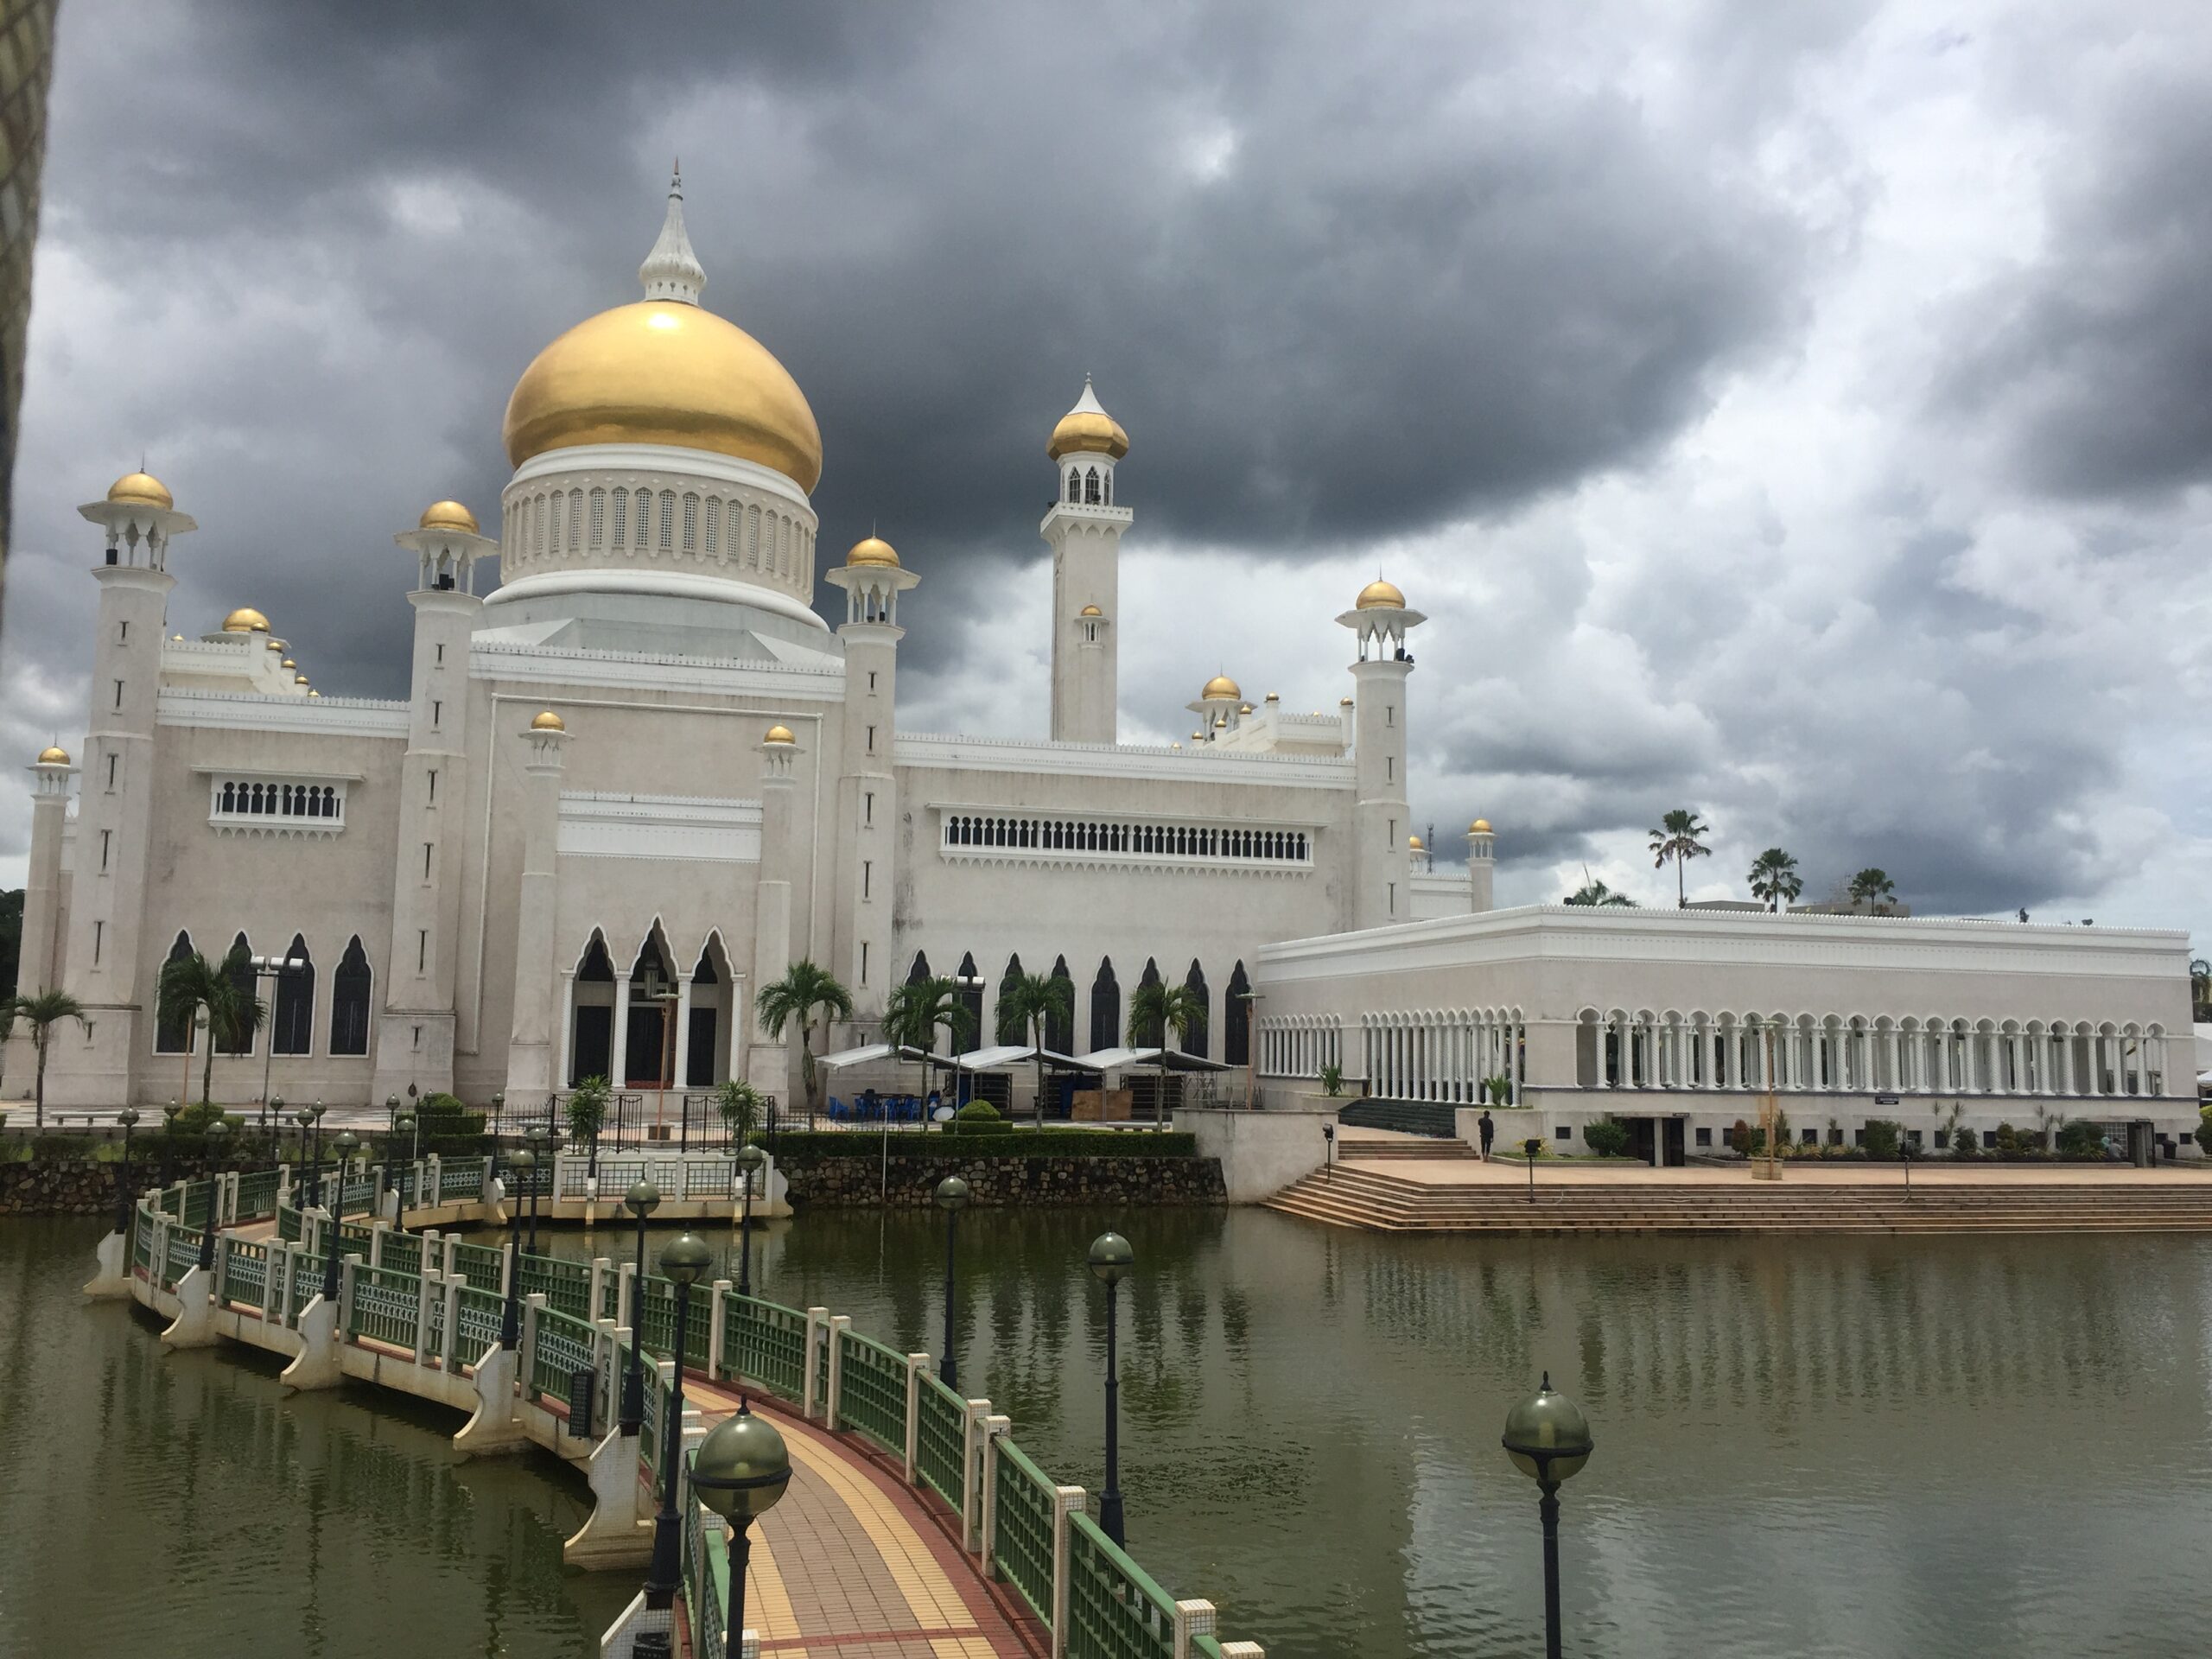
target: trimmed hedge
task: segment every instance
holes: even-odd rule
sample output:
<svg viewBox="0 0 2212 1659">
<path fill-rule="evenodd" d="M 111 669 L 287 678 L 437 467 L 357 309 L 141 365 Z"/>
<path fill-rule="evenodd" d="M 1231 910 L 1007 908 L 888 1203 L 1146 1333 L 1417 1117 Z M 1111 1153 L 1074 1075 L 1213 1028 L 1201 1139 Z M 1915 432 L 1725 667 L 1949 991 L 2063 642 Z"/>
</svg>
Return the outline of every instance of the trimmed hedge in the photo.
<svg viewBox="0 0 2212 1659">
<path fill-rule="evenodd" d="M 1189 1158 L 1195 1155 L 1195 1136 L 1188 1132 L 1017 1129 L 1007 1124 L 1004 1133 L 952 1135 L 893 1131 L 892 1149 L 898 1156 L 939 1156 L 949 1161 L 971 1159 L 1078 1157 Z M 754 1138 L 760 1145 L 772 1146 L 779 1160 L 852 1158 L 880 1159 L 883 1153 L 881 1134 L 863 1131 L 798 1131 Z"/>
</svg>

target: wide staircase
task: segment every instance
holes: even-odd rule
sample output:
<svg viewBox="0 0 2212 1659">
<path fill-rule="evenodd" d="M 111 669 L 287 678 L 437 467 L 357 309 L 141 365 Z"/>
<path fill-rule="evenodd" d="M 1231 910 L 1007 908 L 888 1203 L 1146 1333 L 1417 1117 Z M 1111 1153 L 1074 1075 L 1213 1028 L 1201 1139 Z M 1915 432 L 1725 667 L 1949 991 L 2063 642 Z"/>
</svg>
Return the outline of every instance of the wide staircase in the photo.
<svg viewBox="0 0 2212 1659">
<path fill-rule="evenodd" d="M 1400 1135 L 1347 1135 L 1341 1132 L 1336 1143 L 1337 1156 L 1343 1160 L 1472 1160 L 1476 1154 L 1462 1138 Z"/>
<path fill-rule="evenodd" d="M 1471 1232 L 1595 1232 L 1907 1234 L 2212 1231 L 2212 1179 L 2160 1184 L 2120 1182 L 1923 1184 L 1907 1195 L 1900 1185 L 1728 1182 L 1548 1184 L 1540 1164 L 1533 1197 L 1525 1183 L 1422 1183 L 1389 1171 L 1388 1154 L 1348 1159 L 1306 1177 L 1268 1201 L 1276 1211 L 1339 1226 L 1390 1231 Z"/>
</svg>

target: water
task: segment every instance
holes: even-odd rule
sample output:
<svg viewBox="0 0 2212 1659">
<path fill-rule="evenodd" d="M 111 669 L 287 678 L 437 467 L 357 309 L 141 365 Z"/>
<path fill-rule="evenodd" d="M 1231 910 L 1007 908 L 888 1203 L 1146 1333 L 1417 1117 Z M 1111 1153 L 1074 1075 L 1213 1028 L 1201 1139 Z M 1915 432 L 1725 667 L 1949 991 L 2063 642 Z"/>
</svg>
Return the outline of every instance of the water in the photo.
<svg viewBox="0 0 2212 1659">
<path fill-rule="evenodd" d="M 1592 1417 L 1598 1453 L 1563 1494 L 1567 1652 L 1585 1656 L 1815 1656 L 1847 1659 L 2202 1655 L 2211 1604 L 2212 1243 L 2189 1238 L 1414 1240 L 1328 1230 L 1262 1211 L 970 1212 L 960 1220 L 960 1348 L 966 1392 L 988 1395 L 1050 1474 L 1099 1488 L 1103 1293 L 1080 1267 L 1088 1239 L 1110 1224 L 1131 1237 L 1140 1266 L 1122 1297 L 1123 1480 L 1132 1550 L 1174 1593 L 1209 1595 L 1230 1633 L 1264 1641 L 1271 1659 L 1535 1655 L 1542 1650 L 1535 1491 L 1497 1448 L 1504 1412 L 1546 1367 Z M 95 1229 L 82 1223 L 7 1223 L 0 1240 L 0 1653 L 133 1654 L 302 1653 L 444 1652 L 583 1654 L 634 1586 L 626 1575 L 563 1575 L 557 1545 L 581 1513 L 579 1484 L 544 1458 L 450 1465 L 448 1418 L 402 1410 L 363 1390 L 283 1401 L 270 1373 L 230 1355 L 158 1357 L 151 1328 L 123 1307 L 78 1304 Z M 940 1349 L 944 1228 L 938 1216 L 818 1212 L 756 1245 L 759 1289 L 789 1305 L 825 1304 L 899 1349 Z M 562 1254 L 626 1254 L 626 1232 L 547 1234 Z M 244 1624 L 223 1637 L 206 1621 L 215 1596 Z"/>
</svg>

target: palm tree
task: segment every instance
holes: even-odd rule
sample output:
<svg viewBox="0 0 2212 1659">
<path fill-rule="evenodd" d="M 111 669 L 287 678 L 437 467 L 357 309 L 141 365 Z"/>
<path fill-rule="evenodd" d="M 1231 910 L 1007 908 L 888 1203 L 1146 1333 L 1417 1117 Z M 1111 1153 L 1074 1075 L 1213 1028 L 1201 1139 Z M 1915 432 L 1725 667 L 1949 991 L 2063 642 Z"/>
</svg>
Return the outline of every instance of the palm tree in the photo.
<svg viewBox="0 0 2212 1659">
<path fill-rule="evenodd" d="M 1044 1120 L 1044 1048 L 1046 1031 L 1053 1021 L 1072 1021 L 1073 984 L 1067 979 L 1025 972 L 1001 988 L 998 1007 L 1002 1020 L 1019 1023 L 1030 1037 L 1033 1048 L 1037 1075 L 1036 1120 L 1040 1128 Z"/>
<path fill-rule="evenodd" d="M 1689 860 L 1709 855 L 1710 849 L 1697 838 L 1710 833 L 1710 829 L 1693 810 L 1675 810 L 1665 813 L 1661 829 L 1650 831 L 1650 849 L 1655 855 L 1655 868 L 1662 868 L 1669 861 L 1675 862 L 1678 877 L 1678 908 L 1687 906 L 1684 867 Z"/>
<path fill-rule="evenodd" d="M 1142 1034 L 1157 1029 L 1164 1039 L 1172 1031 L 1177 1049 L 1186 1040 L 1191 1028 L 1206 1018 L 1206 1003 L 1189 984 L 1150 981 L 1139 984 L 1132 995 L 1127 1037 L 1131 1047 L 1144 1046 Z M 1165 1128 L 1165 1084 L 1167 1070 L 1167 1047 L 1163 1040 L 1158 1058 L 1158 1083 L 1155 1101 L 1155 1128 Z"/>
<path fill-rule="evenodd" d="M 887 999 L 881 1025 L 884 1039 L 898 1046 L 917 1049 L 926 1054 L 934 1052 L 938 1030 L 948 1032 L 956 1055 L 974 1016 L 949 976 L 926 976 L 910 980 L 895 988 Z"/>
<path fill-rule="evenodd" d="M 73 1019 L 84 1024 L 83 1011 L 77 1000 L 63 990 L 48 990 L 26 997 L 11 997 L 0 1001 L 0 1039 L 10 1033 L 18 1018 L 29 1025 L 35 1057 L 35 1128 L 43 1128 L 43 1081 L 52 1028 L 63 1020 Z"/>
<path fill-rule="evenodd" d="M 803 958 L 791 965 L 782 977 L 760 988 L 755 1010 L 764 1029 L 773 1038 L 780 1039 L 787 1024 L 796 1021 L 802 1046 L 802 1076 L 810 1116 L 819 1110 L 817 1075 L 811 1050 L 811 1027 L 817 1012 L 826 1014 L 825 1031 L 830 1020 L 849 1020 L 854 1010 L 850 993 L 836 977 L 810 959 Z"/>
<path fill-rule="evenodd" d="M 2193 1001 L 2196 1010 L 2195 1018 L 2201 1020 L 2206 1019 L 2206 1005 L 2212 1002 L 2212 963 L 2202 958 L 2191 960 L 2190 969 Z"/>
<path fill-rule="evenodd" d="M 242 1052 L 267 1019 L 267 1008 L 258 997 L 239 988 L 234 969 L 242 965 L 245 951 L 236 945 L 223 964 L 212 963 L 201 952 L 168 961 L 162 969 L 157 986 L 157 1020 L 181 1026 L 187 1033 L 188 1047 L 200 1013 L 206 1012 L 207 1043 L 203 1059 L 202 1103 L 212 1098 L 212 1064 L 218 1046 Z"/>
<path fill-rule="evenodd" d="M 1586 870 L 1586 880 L 1583 885 L 1562 901 L 1567 906 L 1635 907 L 1635 901 L 1624 894 L 1614 892 L 1600 879 L 1589 877 Z"/>
<path fill-rule="evenodd" d="M 1753 898 L 1765 902 L 1770 911 L 1777 912 L 1783 903 L 1796 901 L 1804 888 L 1794 856 L 1777 846 L 1763 851 L 1754 861 L 1749 873 L 1749 887 Z"/>
<path fill-rule="evenodd" d="M 1893 883 L 1882 868 L 1871 867 L 1856 873 L 1850 882 L 1848 894 L 1853 906 L 1878 908 L 1883 900 L 1895 900 L 1896 892 Z"/>
</svg>

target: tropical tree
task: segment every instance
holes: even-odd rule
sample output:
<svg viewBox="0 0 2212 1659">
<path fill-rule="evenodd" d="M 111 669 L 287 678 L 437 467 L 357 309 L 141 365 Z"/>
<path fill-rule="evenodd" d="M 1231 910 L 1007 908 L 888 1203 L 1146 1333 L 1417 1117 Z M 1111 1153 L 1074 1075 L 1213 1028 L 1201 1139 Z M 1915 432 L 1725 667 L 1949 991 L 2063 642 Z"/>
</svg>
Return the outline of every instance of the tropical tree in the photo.
<svg viewBox="0 0 2212 1659">
<path fill-rule="evenodd" d="M 1693 810 L 1675 810 L 1665 813 L 1661 828 L 1649 832 L 1650 848 L 1655 855 L 1655 868 L 1663 868 L 1670 860 L 1676 865 L 1678 879 L 1678 907 L 1686 907 L 1685 866 L 1688 861 L 1708 855 L 1711 849 L 1698 838 L 1710 833 L 1710 829 Z"/>
<path fill-rule="evenodd" d="M 819 1110 L 819 1084 L 811 1046 L 812 1025 L 818 1013 L 823 1015 L 825 1035 L 830 1022 L 850 1018 L 854 1010 L 850 993 L 835 976 L 810 959 L 803 958 L 791 964 L 782 977 L 762 987 L 758 994 L 757 1014 L 764 1029 L 773 1038 L 780 1039 L 787 1025 L 796 1022 L 802 1047 L 802 1075 L 810 1115 Z"/>
<path fill-rule="evenodd" d="M 895 988 L 887 1001 L 881 1027 L 885 1039 L 899 1046 L 915 1049 L 926 1054 L 934 1051 L 939 1029 L 948 1032 L 954 1053 L 972 1033 L 973 1014 L 949 976 L 926 976 L 908 981 Z"/>
<path fill-rule="evenodd" d="M 1587 876 L 1586 871 L 1586 880 L 1582 887 L 1566 897 L 1563 902 L 1568 906 L 1635 907 L 1635 901 L 1624 894 L 1615 892 L 1600 879 Z"/>
<path fill-rule="evenodd" d="M 1171 1033 L 1177 1050 L 1186 1040 L 1191 1029 L 1206 1018 L 1206 1001 L 1189 984 L 1149 981 L 1138 985 L 1131 999 L 1127 1039 L 1132 1047 L 1144 1046 L 1142 1034 L 1157 1030 L 1164 1039 Z M 1166 1128 L 1165 1095 L 1168 1049 L 1163 1041 L 1158 1057 L 1158 1083 L 1155 1102 L 1155 1128 Z"/>
<path fill-rule="evenodd" d="M 2200 1020 L 2206 1020 L 2206 1006 L 2212 1001 L 2212 963 L 2202 958 L 2191 960 L 2190 969 L 2193 1003 L 2196 1011 L 2194 1017 Z"/>
<path fill-rule="evenodd" d="M 84 1024 L 83 1010 L 77 1000 L 63 990 L 48 990 L 37 994 L 0 1000 L 0 1039 L 10 1033 L 17 1019 L 28 1025 L 35 1056 L 35 1128 L 43 1128 L 43 1081 L 53 1028 L 63 1020 L 73 1019 Z"/>
<path fill-rule="evenodd" d="M 1884 900 L 1895 900 L 1896 890 L 1893 883 L 1882 868 L 1871 867 L 1861 870 L 1852 878 L 1848 890 L 1849 899 L 1854 906 L 1878 907 Z"/>
<path fill-rule="evenodd" d="M 757 1129 L 763 1110 L 764 1096 L 747 1079 L 734 1077 L 727 1079 L 715 1090 L 715 1099 L 720 1116 L 734 1142 L 741 1147 Z"/>
<path fill-rule="evenodd" d="M 1770 911 L 1778 911 L 1783 903 L 1794 902 L 1802 892 L 1803 886 L 1794 856 L 1779 847 L 1767 849 L 1756 858 L 1749 872 L 1749 888 L 1754 899 L 1764 901 Z"/>
<path fill-rule="evenodd" d="M 202 1104 L 212 1099 L 212 1063 L 219 1046 L 235 1053 L 244 1052 L 265 1021 L 268 1009 L 261 999 L 239 987 L 245 951 L 236 945 L 222 964 L 214 963 L 200 952 L 165 963 L 157 982 L 157 1020 L 181 1027 L 189 1035 L 204 1011 L 208 1038 L 203 1058 Z"/>
<path fill-rule="evenodd" d="M 605 1124 L 612 1093 L 610 1079 L 603 1076 L 592 1076 L 580 1080 L 571 1090 L 566 1103 L 565 1115 L 571 1140 L 588 1141 L 593 1149 L 594 1167 L 596 1141 Z"/>
<path fill-rule="evenodd" d="M 1072 1021 L 1073 987 L 1069 979 L 1025 972 L 1001 987 L 998 1004 L 1001 1020 L 1015 1022 L 1030 1036 L 1036 1068 L 1036 1121 L 1041 1128 L 1044 1119 L 1044 1048 L 1046 1031 L 1053 1021 Z"/>
</svg>

